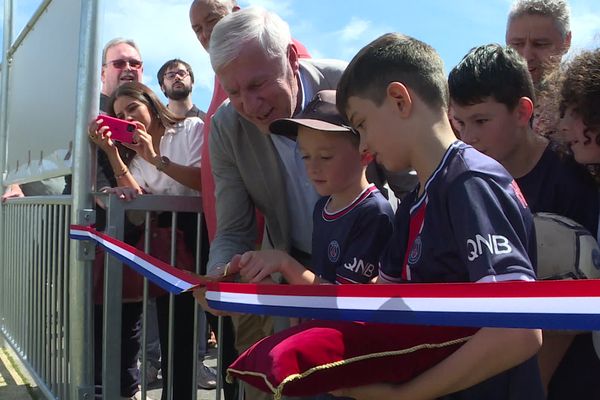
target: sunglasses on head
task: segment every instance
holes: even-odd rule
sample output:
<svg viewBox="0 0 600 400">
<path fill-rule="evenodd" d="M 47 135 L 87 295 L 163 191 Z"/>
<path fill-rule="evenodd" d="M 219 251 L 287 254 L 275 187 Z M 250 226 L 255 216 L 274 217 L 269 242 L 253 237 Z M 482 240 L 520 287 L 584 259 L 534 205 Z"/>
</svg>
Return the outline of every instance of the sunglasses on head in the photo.
<svg viewBox="0 0 600 400">
<path fill-rule="evenodd" d="M 133 59 L 126 60 L 124 59 L 116 59 L 118 60 L 109 61 L 104 65 L 111 64 L 114 68 L 119 69 L 123 69 L 125 68 L 127 64 L 133 69 L 137 70 L 141 68 L 142 66 L 142 61 Z"/>
</svg>

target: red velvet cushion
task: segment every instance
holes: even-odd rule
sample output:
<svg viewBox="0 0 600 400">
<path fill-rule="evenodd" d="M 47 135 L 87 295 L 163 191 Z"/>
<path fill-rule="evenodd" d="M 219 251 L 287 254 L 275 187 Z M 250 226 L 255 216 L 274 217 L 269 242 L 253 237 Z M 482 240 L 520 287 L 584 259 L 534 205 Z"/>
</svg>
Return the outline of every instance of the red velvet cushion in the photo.
<svg viewBox="0 0 600 400">
<path fill-rule="evenodd" d="M 274 394 L 276 399 L 282 395 L 297 396 L 309 396 L 327 392 L 344 387 L 360 386 L 380 382 L 403 383 L 413 378 L 450 355 L 476 332 L 476 328 L 464 328 L 385 324 L 337 321 L 309 321 L 261 340 L 242 354 L 228 369 L 228 378 L 237 377 L 263 391 Z"/>
</svg>

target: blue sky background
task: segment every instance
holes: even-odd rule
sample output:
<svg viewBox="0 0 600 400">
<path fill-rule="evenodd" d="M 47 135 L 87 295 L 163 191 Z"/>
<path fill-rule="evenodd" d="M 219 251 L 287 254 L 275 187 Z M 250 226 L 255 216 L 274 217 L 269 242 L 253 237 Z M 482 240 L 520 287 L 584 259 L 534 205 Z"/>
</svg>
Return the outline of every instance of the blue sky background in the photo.
<svg viewBox="0 0 600 400">
<path fill-rule="evenodd" d="M 512 0 L 372 0 L 368 1 L 350 0 L 241 0 L 240 6 L 260 5 L 277 13 L 289 23 L 294 37 L 304 43 L 315 58 L 337 58 L 349 61 L 361 47 L 383 33 L 397 31 L 413 36 L 430 44 L 440 52 L 448 71 L 474 46 L 493 42 L 504 43 L 505 21 Z M 101 43 L 118 36 L 132 38 L 139 44 L 144 62 L 144 82 L 161 95 L 155 74 L 164 61 L 176 57 L 188 61 L 193 67 L 196 78 L 193 101 L 205 111 L 210 101 L 214 76 L 208 57 L 196 39 L 190 27 L 188 15 L 190 0 L 103 0 Z M 585 48 L 600 47 L 600 0 L 571 0 L 573 43 L 571 55 Z M 14 41 L 42 0 L 13 0 L 14 23 Z M 3 22 L 3 9 L 0 7 L 0 17 Z"/>
</svg>

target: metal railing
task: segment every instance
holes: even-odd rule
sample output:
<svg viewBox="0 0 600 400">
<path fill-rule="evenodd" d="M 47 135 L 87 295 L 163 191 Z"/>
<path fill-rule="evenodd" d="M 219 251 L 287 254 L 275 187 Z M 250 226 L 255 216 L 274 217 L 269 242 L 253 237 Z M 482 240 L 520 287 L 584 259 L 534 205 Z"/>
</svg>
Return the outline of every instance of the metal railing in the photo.
<svg viewBox="0 0 600 400">
<path fill-rule="evenodd" d="M 70 304 L 69 285 L 69 250 L 68 233 L 70 221 L 71 198 L 67 196 L 53 197 L 31 197 L 12 200 L 0 208 L 3 215 L 2 237 L 0 267 L 0 330 L 28 369 L 47 398 L 68 398 L 70 348 L 69 343 L 69 308 Z"/>
<path fill-rule="evenodd" d="M 78 264 L 69 262 L 76 257 L 91 260 L 94 253 L 92 242 L 85 243 L 80 247 L 71 245 L 68 238 L 71 215 L 71 196 L 57 196 L 53 197 L 28 197 L 9 200 L 0 207 L 4 224 L 1 229 L 4 240 L 0 245 L 0 330 L 26 366 L 47 399 L 86 399 L 94 382 L 85 382 L 85 390 L 74 389 L 70 373 L 72 366 L 91 362 L 94 353 L 93 340 L 86 340 L 87 345 L 71 347 L 69 333 L 80 328 L 81 320 L 70 318 L 74 290 L 86 290 L 70 284 L 70 268 Z M 201 203 L 198 197 L 146 195 L 126 203 L 114 195 L 99 194 L 98 198 L 106 204 L 107 220 L 105 233 L 119 239 L 123 238 L 126 214 L 133 212 L 138 213 L 138 220 L 143 221 L 146 248 L 144 252 L 150 253 L 151 213 L 170 213 L 171 229 L 177 226 L 177 217 L 182 213 L 193 213 L 198 215 L 195 271 L 200 273 L 201 243 Z M 108 255 L 105 259 L 103 318 L 103 399 L 120 398 L 120 377 L 122 278 L 122 262 Z M 141 375 L 142 397 L 146 395 L 146 341 L 148 283 L 144 281 Z M 197 303 L 194 307 L 194 349 L 198 349 L 199 326 Z M 173 330 L 174 296 L 169 294 L 169 336 Z M 176 264 L 176 235 L 171 236 L 171 266 Z M 170 371 L 173 371 L 173 343 L 170 339 L 167 352 Z M 89 302 L 82 320 L 92 320 L 93 303 Z M 196 399 L 196 362 L 194 362 L 192 396 Z M 172 399 L 172 378 L 166 385 L 167 399 Z M 89 223 L 94 222 L 92 210 L 86 210 Z M 216 395 L 219 400 L 221 384 L 219 373 Z M 86 262 L 84 268 L 92 268 L 92 262 Z M 92 281 L 83 285 L 91 290 Z M 77 249 L 77 253 L 70 253 L 71 249 Z"/>
<path fill-rule="evenodd" d="M 171 246 L 170 265 L 176 265 L 176 240 L 175 233 L 177 225 L 177 214 L 182 213 L 197 213 L 196 257 L 195 266 L 196 273 L 200 273 L 201 242 L 201 202 L 199 197 L 169 196 L 140 196 L 135 201 L 125 202 L 114 195 L 107 196 L 107 227 L 106 231 L 109 235 L 122 240 L 124 233 L 125 220 L 127 212 L 144 212 L 145 253 L 151 253 L 152 249 L 149 247 L 151 230 L 151 220 L 150 213 L 155 212 L 171 212 Z M 114 343 L 120 343 L 121 321 L 122 265 L 120 261 L 113 257 L 107 257 L 105 267 L 104 294 L 103 377 L 103 391 L 106 399 L 119 397 L 120 347 Z M 142 338 L 141 380 L 142 398 L 145 397 L 147 388 L 146 381 L 146 330 L 148 318 L 147 310 L 148 288 L 148 280 L 144 279 Z M 169 340 L 167 353 L 168 359 L 168 370 L 173 372 L 173 350 L 174 310 L 174 296 L 169 294 Z M 198 305 L 194 304 L 194 335 L 193 348 L 198 349 Z M 167 399 L 172 399 L 173 374 L 170 372 L 166 387 L 167 393 Z M 193 396 L 196 396 L 196 375 L 197 362 L 193 366 Z"/>
</svg>

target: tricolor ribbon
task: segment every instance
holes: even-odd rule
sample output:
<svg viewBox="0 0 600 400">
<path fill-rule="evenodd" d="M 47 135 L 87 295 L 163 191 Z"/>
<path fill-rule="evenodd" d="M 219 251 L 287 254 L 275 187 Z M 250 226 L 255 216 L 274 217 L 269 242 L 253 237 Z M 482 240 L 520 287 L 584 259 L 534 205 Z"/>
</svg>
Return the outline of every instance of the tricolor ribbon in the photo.
<svg viewBox="0 0 600 400">
<path fill-rule="evenodd" d="M 177 268 L 147 254 L 128 244 L 109 236 L 90 227 L 75 225 L 70 225 L 70 238 L 77 240 L 92 240 L 96 242 L 109 253 L 154 283 L 170 293 L 177 294 L 194 289 L 199 286 L 203 286 L 207 281 L 205 278 Z"/>
<path fill-rule="evenodd" d="M 600 280 L 573 280 L 528 282 L 520 281 L 485 283 L 459 283 L 363 285 L 264 285 L 218 282 L 178 269 L 135 248 L 90 227 L 71 225 L 70 238 L 77 240 L 94 240 L 109 253 L 167 291 L 177 294 L 207 285 L 206 296 L 210 306 L 219 310 L 255 314 L 301 317 L 321 319 L 452 326 L 559 329 L 557 330 L 600 330 Z"/>
<path fill-rule="evenodd" d="M 209 282 L 206 296 L 211 307 L 221 310 L 245 313 L 300 317 L 335 320 L 351 320 L 373 322 L 451 326 L 522 328 L 534 328 L 568 330 L 600 330 L 600 280 L 564 280 L 560 281 L 469 283 L 406 284 L 379 285 L 263 285 Z"/>
</svg>

